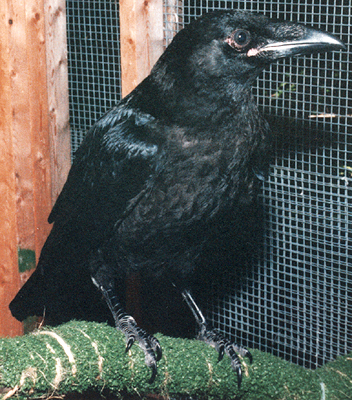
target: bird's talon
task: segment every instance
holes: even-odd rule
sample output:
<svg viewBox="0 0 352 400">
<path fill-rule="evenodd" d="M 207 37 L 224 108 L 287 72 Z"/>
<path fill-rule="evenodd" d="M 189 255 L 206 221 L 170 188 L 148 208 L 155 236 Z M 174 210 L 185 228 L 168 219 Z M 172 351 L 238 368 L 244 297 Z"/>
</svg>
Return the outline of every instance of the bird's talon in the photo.
<svg viewBox="0 0 352 400">
<path fill-rule="evenodd" d="M 218 356 L 218 362 L 219 362 L 223 359 L 225 352 L 225 346 L 223 345 L 221 345 L 219 349 Z"/>
<path fill-rule="evenodd" d="M 127 353 L 131 348 L 135 340 L 133 337 L 131 337 L 128 339 L 128 343 L 127 341 L 125 352 Z"/>
<path fill-rule="evenodd" d="M 237 371 L 237 381 L 238 389 L 240 389 L 242 380 L 242 372 L 241 367 L 238 367 L 236 373 Z"/>
<path fill-rule="evenodd" d="M 247 350 L 247 352 L 245 356 L 248 357 L 250 364 L 252 364 L 253 360 L 252 354 Z"/>
<path fill-rule="evenodd" d="M 157 362 L 161 360 L 160 359 L 162 358 L 162 349 L 159 343 L 158 344 L 156 347 L 156 360 Z"/>
<path fill-rule="evenodd" d="M 150 379 L 148 380 L 148 384 L 152 384 L 155 380 L 157 373 L 157 368 L 156 364 L 154 364 L 150 366 L 152 373 Z"/>
</svg>

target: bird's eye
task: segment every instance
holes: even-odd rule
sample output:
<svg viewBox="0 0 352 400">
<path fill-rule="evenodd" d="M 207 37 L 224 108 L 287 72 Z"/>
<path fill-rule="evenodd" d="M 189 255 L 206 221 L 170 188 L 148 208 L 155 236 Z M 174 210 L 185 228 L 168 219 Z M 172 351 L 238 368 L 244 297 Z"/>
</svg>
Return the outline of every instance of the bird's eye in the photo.
<svg viewBox="0 0 352 400">
<path fill-rule="evenodd" d="M 233 37 L 234 40 L 237 45 L 242 47 L 249 43 L 250 39 L 250 35 L 248 31 L 242 30 L 238 30 L 234 32 Z"/>
<path fill-rule="evenodd" d="M 232 47 L 240 51 L 243 49 L 250 43 L 251 39 L 251 35 L 247 30 L 241 29 L 237 29 L 239 30 L 234 31 L 230 37 L 226 39 L 226 42 Z"/>
</svg>

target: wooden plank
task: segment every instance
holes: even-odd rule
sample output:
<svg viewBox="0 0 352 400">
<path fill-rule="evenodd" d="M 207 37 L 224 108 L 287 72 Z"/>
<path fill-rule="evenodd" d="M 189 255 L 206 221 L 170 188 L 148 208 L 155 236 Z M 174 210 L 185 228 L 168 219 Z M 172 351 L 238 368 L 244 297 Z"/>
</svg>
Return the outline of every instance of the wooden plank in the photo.
<svg viewBox="0 0 352 400">
<path fill-rule="evenodd" d="M 66 180 L 71 164 L 71 142 L 69 124 L 69 105 L 68 82 L 68 72 L 66 26 L 66 15 L 65 0 L 52 0 L 44 2 L 45 12 L 46 49 L 47 69 L 48 101 L 49 113 L 49 130 L 51 158 L 52 201 L 55 202 Z"/>
<path fill-rule="evenodd" d="M 0 6 L 1 25 L 0 30 L 0 69 L 1 73 L 0 82 L 0 121 L 1 125 L 0 138 L 0 187 L 1 191 L 0 202 L 0 257 L 1 261 L 0 276 L 0 335 L 14 335 L 22 332 L 22 325 L 12 318 L 7 306 L 21 285 L 31 274 L 50 229 L 47 219 L 53 204 L 66 178 L 70 165 L 70 142 L 68 124 L 68 95 L 64 0 L 26 0 L 19 2 L 15 0 L 4 0 Z M 45 24 L 46 13 L 54 12 L 48 16 Z"/>
<path fill-rule="evenodd" d="M 33 185 L 33 169 L 31 165 L 32 153 L 32 141 L 30 129 L 31 124 L 30 113 L 29 89 L 30 79 L 30 67 L 28 64 L 27 53 L 26 11 L 24 2 L 8 1 L 10 15 L 12 23 L 9 30 L 9 38 L 10 64 L 11 72 L 10 76 L 11 82 L 11 93 L 8 99 L 11 103 L 12 111 L 12 129 L 13 151 L 15 164 L 15 168 L 17 200 L 17 225 L 18 247 L 22 249 L 30 249 L 34 251 L 35 245 L 34 210 Z"/>
<path fill-rule="evenodd" d="M 147 30 L 149 62 L 148 69 L 148 74 L 156 62 L 164 51 L 164 47 L 163 14 L 163 8 L 164 0 L 151 0 L 144 3 L 146 8 L 147 16 Z"/>
<path fill-rule="evenodd" d="M 31 139 L 31 158 L 32 180 L 33 210 L 35 243 L 34 250 L 38 260 L 42 247 L 51 228 L 47 221 L 48 216 L 52 207 L 51 196 L 50 157 L 50 146 L 48 120 L 48 106 L 46 72 L 46 48 L 44 15 L 45 17 L 43 0 L 26 0 L 24 3 L 25 9 L 26 49 L 28 85 L 27 89 L 28 93 L 27 106 L 29 110 L 29 135 Z M 23 141 L 23 132 L 21 132 L 21 140 Z"/>
<path fill-rule="evenodd" d="M 14 336 L 22 333 L 22 325 L 12 318 L 9 310 L 8 305 L 20 286 L 17 255 L 17 218 L 16 213 L 17 209 L 16 202 L 17 196 L 16 191 L 15 164 L 13 148 L 12 123 L 11 84 L 11 72 L 10 35 L 13 22 L 13 18 L 10 12 L 7 1 L 3 1 L 0 6 L 0 121 L 0 234 L 0 310 L 0 336 Z"/>
<path fill-rule="evenodd" d="M 122 92 L 122 98 L 130 92 L 148 75 L 152 67 L 162 53 L 163 49 L 163 4 L 162 0 L 120 0 L 119 4 L 120 14 L 120 34 L 121 56 Z"/>
</svg>

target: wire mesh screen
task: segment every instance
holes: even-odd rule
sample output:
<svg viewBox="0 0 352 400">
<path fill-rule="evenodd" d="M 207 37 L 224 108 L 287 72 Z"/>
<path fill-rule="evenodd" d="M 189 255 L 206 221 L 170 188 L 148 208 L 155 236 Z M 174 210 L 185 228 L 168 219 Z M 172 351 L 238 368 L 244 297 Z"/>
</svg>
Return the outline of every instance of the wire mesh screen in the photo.
<svg viewBox="0 0 352 400">
<path fill-rule="evenodd" d="M 296 60 L 289 60 L 273 66 L 261 76 L 253 92 L 263 113 L 269 116 L 276 140 L 276 158 L 272 166 L 260 200 L 265 207 L 264 250 L 253 262 L 254 267 L 246 282 L 240 286 L 235 284 L 237 276 L 227 280 L 226 287 L 216 287 L 218 301 L 209 305 L 208 316 L 216 327 L 226 334 L 235 337 L 244 345 L 271 352 L 294 362 L 313 368 L 339 355 L 352 350 L 352 109 L 352 91 L 349 74 L 351 67 L 351 55 L 346 52 L 329 53 Z M 351 15 L 352 5 L 350 0 L 343 0 L 337 4 L 335 0 L 271 1 L 169 1 L 165 1 L 164 14 L 165 37 L 167 44 L 177 30 L 202 13 L 217 9 L 238 8 L 263 13 L 270 17 L 299 21 L 333 33 L 349 45 L 352 24 Z"/>
<path fill-rule="evenodd" d="M 93 125 L 96 120 L 115 104 L 121 97 L 119 32 L 118 1 L 94 1 L 66 0 L 67 24 L 68 61 L 69 73 L 69 94 L 71 141 L 72 155 L 77 150 L 87 130 Z"/>
</svg>

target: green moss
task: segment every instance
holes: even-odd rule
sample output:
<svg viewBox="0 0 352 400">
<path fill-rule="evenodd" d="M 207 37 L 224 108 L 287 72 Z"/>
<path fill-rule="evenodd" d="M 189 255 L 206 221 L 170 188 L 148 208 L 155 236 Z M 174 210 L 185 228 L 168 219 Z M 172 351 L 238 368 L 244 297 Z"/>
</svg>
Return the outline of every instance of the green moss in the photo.
<svg viewBox="0 0 352 400">
<path fill-rule="evenodd" d="M 352 354 L 348 356 L 339 357 L 334 361 L 327 364 L 321 368 L 315 371 L 315 376 L 316 375 L 325 394 L 327 400 L 350 400 L 352 397 Z"/>
</svg>

